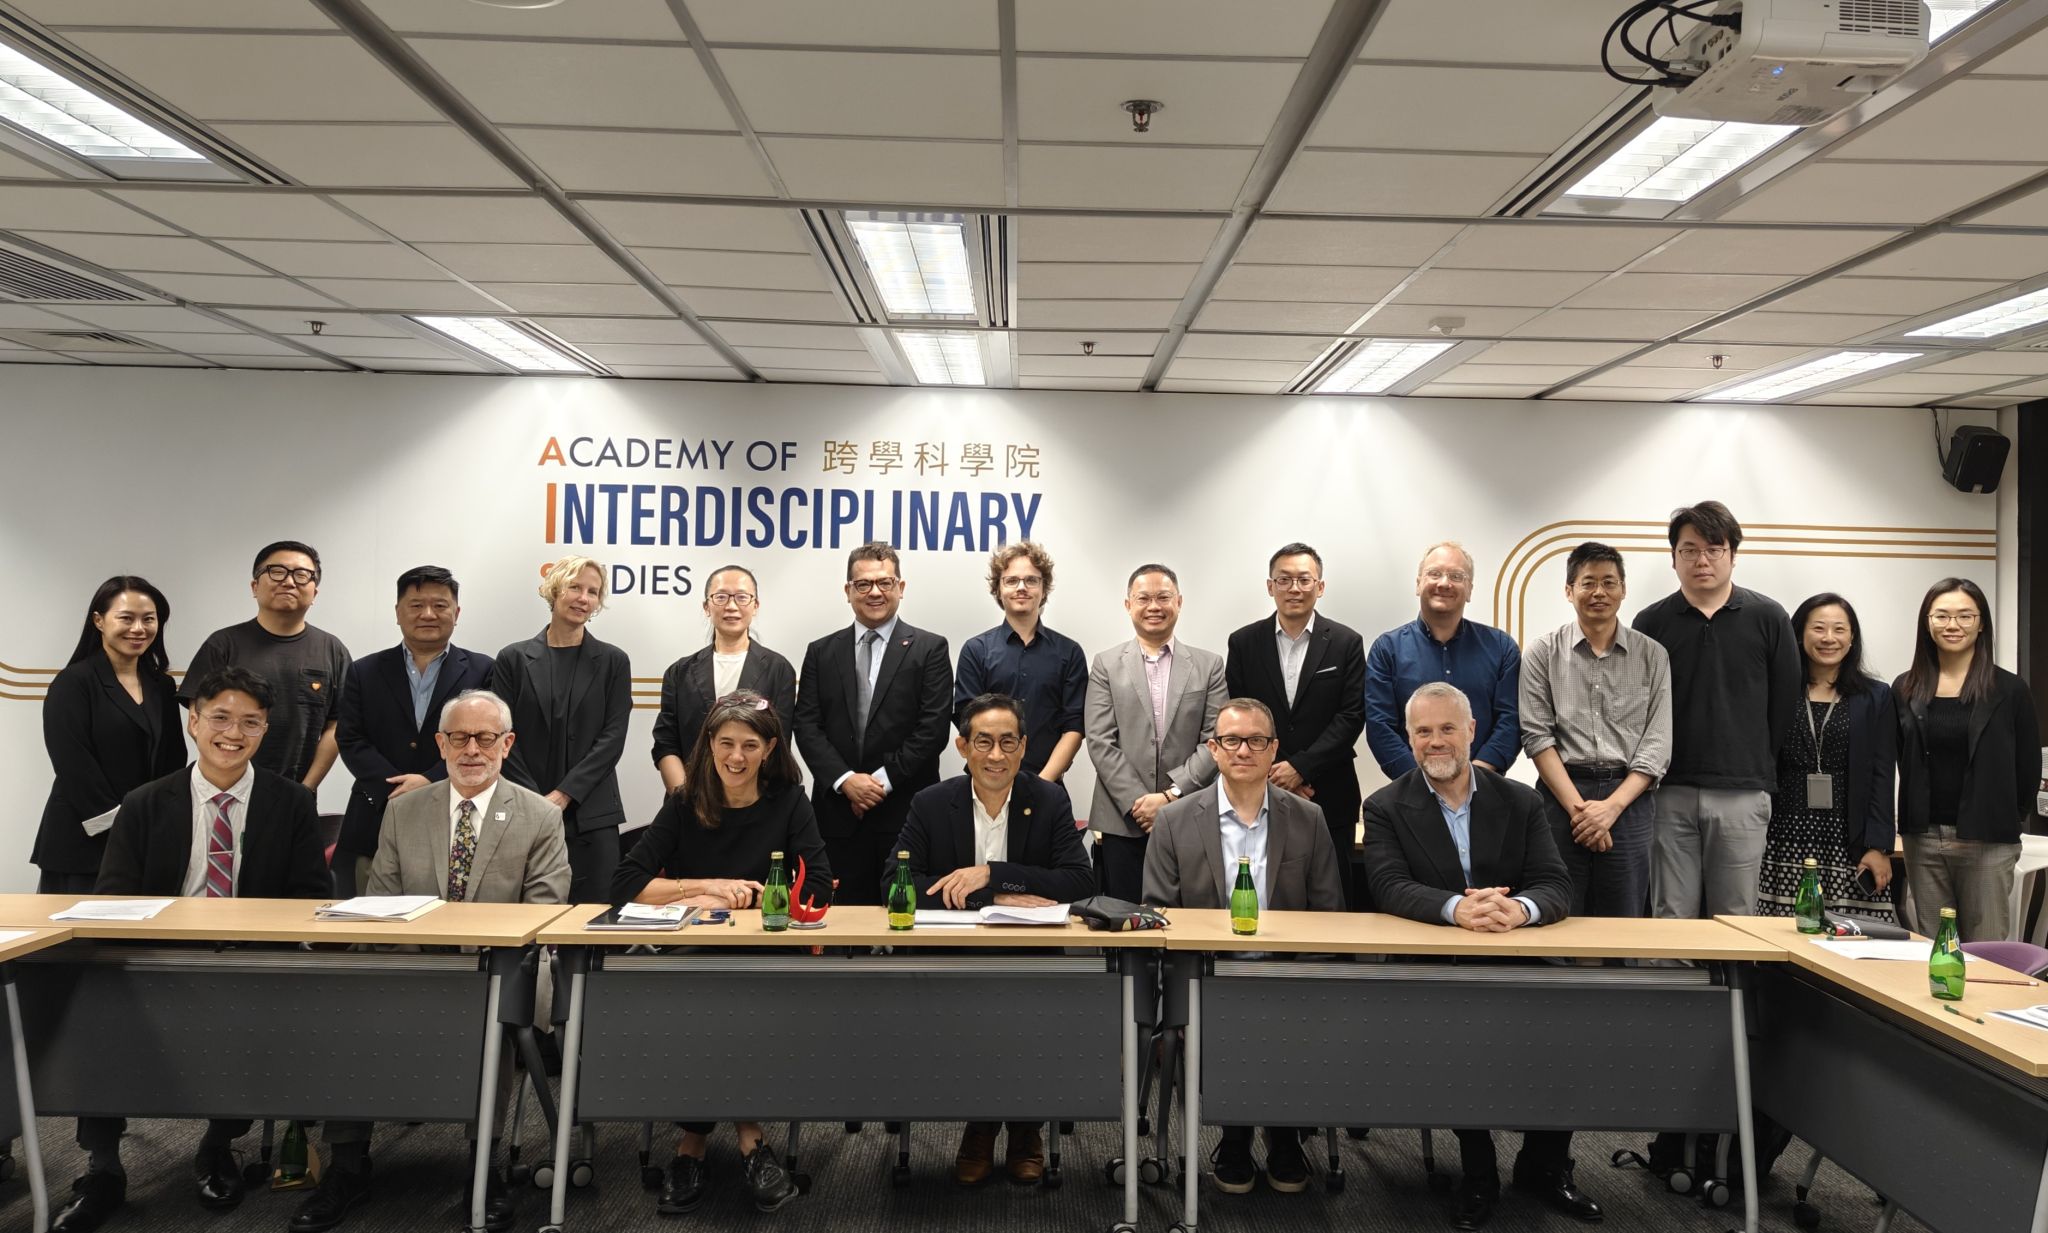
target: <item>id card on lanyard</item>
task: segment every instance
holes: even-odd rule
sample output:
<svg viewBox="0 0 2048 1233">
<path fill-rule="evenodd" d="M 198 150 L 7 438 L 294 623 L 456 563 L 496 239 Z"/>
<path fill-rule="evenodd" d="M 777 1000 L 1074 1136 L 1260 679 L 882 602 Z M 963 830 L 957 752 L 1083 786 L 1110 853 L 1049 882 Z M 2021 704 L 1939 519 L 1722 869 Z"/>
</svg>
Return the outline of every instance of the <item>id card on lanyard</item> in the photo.
<svg viewBox="0 0 2048 1233">
<path fill-rule="evenodd" d="M 1832 775 L 1822 772 L 1822 738 L 1840 701 L 1839 696 L 1828 705 L 1816 730 L 1810 703 L 1803 710 L 1813 743 L 1816 763 L 1815 771 L 1806 776 L 1806 806 L 1810 809 L 1822 810 L 1835 808 Z"/>
</svg>

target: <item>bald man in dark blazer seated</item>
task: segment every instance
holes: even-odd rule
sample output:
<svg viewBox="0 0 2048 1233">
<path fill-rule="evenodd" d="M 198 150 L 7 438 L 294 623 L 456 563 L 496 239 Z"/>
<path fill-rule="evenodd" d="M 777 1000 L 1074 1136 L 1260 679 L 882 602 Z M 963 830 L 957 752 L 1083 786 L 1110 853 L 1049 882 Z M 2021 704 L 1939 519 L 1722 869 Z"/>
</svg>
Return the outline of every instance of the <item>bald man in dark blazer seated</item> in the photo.
<svg viewBox="0 0 2048 1233">
<path fill-rule="evenodd" d="M 1249 857 L 1262 911 L 1343 911 L 1346 907 L 1344 882 L 1323 812 L 1306 798 L 1268 782 L 1278 748 L 1273 712 L 1257 698 L 1228 699 L 1219 709 L 1209 747 L 1220 772 L 1216 786 L 1195 791 L 1160 809 L 1150 832 L 1144 867 L 1144 902 L 1160 907 L 1227 909 L 1240 858 Z M 1308 1169 L 1297 1127 L 1266 1127 L 1265 1177 L 1274 1191 L 1296 1194 L 1307 1187 Z M 1260 1174 L 1253 1163 L 1250 1126 L 1226 1126 L 1214 1159 L 1213 1183 L 1224 1193 L 1249 1193 Z"/>
<path fill-rule="evenodd" d="M 906 851 L 920 909 L 978 909 L 993 905 L 1029 907 L 1069 903 L 1094 893 L 1094 876 L 1063 785 L 1020 772 L 1026 748 L 1022 705 L 1005 694 L 981 694 L 962 706 L 955 743 L 968 772 L 920 790 L 910 801 L 908 814 L 885 866 L 881 887 L 883 897 L 899 863 L 893 852 Z M 1008 1124 L 1004 1169 L 1012 1182 L 1026 1186 L 1042 1181 L 1045 1166 L 1040 1124 L 1019 1122 Z M 956 1158 L 955 1181 L 964 1186 L 980 1185 L 992 1175 L 995 1138 L 1004 1125 L 994 1122 L 968 1122 Z"/>
<path fill-rule="evenodd" d="M 1417 766 L 1374 794 L 1364 805 L 1366 875 L 1378 909 L 1411 919 L 1485 932 L 1502 932 L 1563 921 L 1569 912 L 1571 884 L 1535 791 L 1470 761 L 1476 726 L 1468 697 L 1447 682 L 1431 682 L 1416 690 L 1406 705 L 1407 734 Z M 1551 1206 L 1584 1222 L 1601 1220 L 1600 1206 L 1574 1188 L 1569 1131 L 1526 1131 L 1513 1174 L 1516 1188 L 1534 1191 Z M 1499 1182 L 1492 1132 L 1482 1129 L 1459 1129 L 1463 1174 L 1452 1226 L 1473 1231 L 1484 1226 L 1498 1198 Z"/>
</svg>

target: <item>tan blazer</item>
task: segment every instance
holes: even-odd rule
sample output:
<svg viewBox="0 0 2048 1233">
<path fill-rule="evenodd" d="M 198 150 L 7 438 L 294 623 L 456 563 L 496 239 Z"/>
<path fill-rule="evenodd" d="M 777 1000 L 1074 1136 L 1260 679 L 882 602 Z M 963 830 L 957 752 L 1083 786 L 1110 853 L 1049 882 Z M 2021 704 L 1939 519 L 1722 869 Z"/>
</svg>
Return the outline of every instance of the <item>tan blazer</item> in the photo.
<svg viewBox="0 0 2048 1233">
<path fill-rule="evenodd" d="M 560 810 L 541 796 L 500 777 L 485 818 L 480 819 L 477 850 L 472 861 L 467 898 L 475 902 L 563 904 L 571 881 Z M 451 785 L 444 780 L 387 802 L 378 845 L 365 895 L 446 895 L 451 842 L 449 818 Z"/>
</svg>

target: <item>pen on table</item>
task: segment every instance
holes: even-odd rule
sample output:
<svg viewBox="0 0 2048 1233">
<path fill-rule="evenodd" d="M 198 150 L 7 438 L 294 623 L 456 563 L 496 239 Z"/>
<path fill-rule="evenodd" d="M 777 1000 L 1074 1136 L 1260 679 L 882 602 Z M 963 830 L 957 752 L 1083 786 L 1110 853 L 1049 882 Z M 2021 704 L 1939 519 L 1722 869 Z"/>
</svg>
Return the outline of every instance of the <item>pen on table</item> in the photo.
<svg viewBox="0 0 2048 1233">
<path fill-rule="evenodd" d="M 1954 1005 L 1945 1003 L 1943 1009 L 1949 1013 L 1981 1025 L 1986 1022 L 1983 1018 L 1966 1013 Z"/>
<path fill-rule="evenodd" d="M 1966 980 L 1970 983 L 2036 987 L 2040 982 L 2031 979 L 2019 978 L 2002 978 L 1967 976 Z"/>
</svg>

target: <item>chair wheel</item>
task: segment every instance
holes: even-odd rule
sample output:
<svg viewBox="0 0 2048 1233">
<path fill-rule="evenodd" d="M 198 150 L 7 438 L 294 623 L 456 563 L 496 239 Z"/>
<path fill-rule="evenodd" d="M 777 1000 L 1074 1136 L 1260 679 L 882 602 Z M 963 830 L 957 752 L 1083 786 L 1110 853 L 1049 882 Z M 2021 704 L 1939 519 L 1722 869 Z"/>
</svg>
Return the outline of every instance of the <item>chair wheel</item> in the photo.
<svg viewBox="0 0 2048 1233">
<path fill-rule="evenodd" d="M 1666 1184 L 1671 1193 L 1682 1194 L 1691 1193 L 1694 1187 L 1694 1178 L 1688 1170 L 1683 1168 L 1675 1168 L 1666 1178 Z"/>
<path fill-rule="evenodd" d="M 562 1226 L 550 1224 L 542 1226 L 537 1233 L 563 1233 Z"/>
<path fill-rule="evenodd" d="M 1793 1217 L 1795 1225 L 1803 1229 L 1817 1229 L 1821 1223 L 1821 1213 L 1815 1205 L 1802 1200 L 1794 1204 Z"/>
<path fill-rule="evenodd" d="M 1063 1120 L 1059 1122 L 1060 1134 L 1068 1136 L 1074 1135 L 1075 1130 L 1075 1122 L 1071 1120 Z"/>
<path fill-rule="evenodd" d="M 892 1166 L 890 1178 L 892 1186 L 898 1188 L 906 1187 L 909 1183 L 911 1178 L 911 1171 L 908 1165 L 899 1164 Z"/>
<path fill-rule="evenodd" d="M 1137 1130 L 1140 1137 L 1145 1137 L 1151 1135 L 1151 1122 L 1149 1117 L 1141 1114 L 1137 1120 Z"/>
<path fill-rule="evenodd" d="M 253 1161 L 243 1166 L 242 1177 L 246 1186 L 255 1187 L 267 1184 L 269 1177 L 269 1166 L 259 1161 Z"/>
<path fill-rule="evenodd" d="M 1368 1127 L 1347 1127 L 1345 1133 L 1347 1138 L 1354 1141 L 1363 1141 L 1369 1138 L 1372 1129 Z"/>
<path fill-rule="evenodd" d="M 1709 1180 L 1702 1186 L 1701 1199 L 1705 1205 L 1712 1208 L 1721 1208 L 1727 1206 L 1731 1197 L 1731 1188 L 1725 1181 Z"/>
<path fill-rule="evenodd" d="M 1119 1157 L 1108 1160 L 1105 1164 L 1103 1172 L 1105 1182 L 1112 1187 L 1123 1187 L 1125 1180 L 1125 1167 L 1124 1160 Z"/>
<path fill-rule="evenodd" d="M 1168 1179 L 1164 1162 L 1155 1158 L 1147 1158 L 1139 1162 L 1139 1178 L 1142 1183 L 1150 1185 L 1161 1185 Z"/>
<path fill-rule="evenodd" d="M 1063 1185 L 1063 1176 L 1061 1168 L 1048 1167 L 1041 1178 L 1041 1188 L 1047 1190 L 1057 1190 Z"/>
<path fill-rule="evenodd" d="M 571 1161 L 570 1168 L 569 1181 L 572 1188 L 580 1189 L 589 1187 L 594 1179 L 594 1169 L 591 1162 L 587 1160 Z"/>
<path fill-rule="evenodd" d="M 1449 1192 L 1452 1188 L 1453 1182 L 1451 1177 L 1448 1173 L 1432 1172 L 1428 1176 L 1428 1185 L 1432 1191 L 1440 1194 Z"/>
<path fill-rule="evenodd" d="M 664 1180 L 664 1172 L 660 1167 L 649 1165 L 643 1165 L 640 1170 L 640 1182 L 644 1189 L 653 1190 L 660 1188 Z"/>
<path fill-rule="evenodd" d="M 554 1169 L 552 1163 L 541 1163 L 534 1166 L 531 1177 L 532 1183 L 537 1189 L 552 1190 L 554 1182 Z"/>
<path fill-rule="evenodd" d="M 1334 1194 L 1344 1191 L 1346 1179 L 1343 1173 L 1328 1173 L 1325 1179 L 1326 1192 Z"/>
<path fill-rule="evenodd" d="M 845 1133 L 850 1135 L 860 1133 L 865 1123 L 858 1121 L 849 1121 L 844 1123 Z"/>
<path fill-rule="evenodd" d="M 791 1179 L 801 1195 L 810 1193 L 812 1186 L 812 1176 L 807 1172 L 791 1173 Z"/>
</svg>

